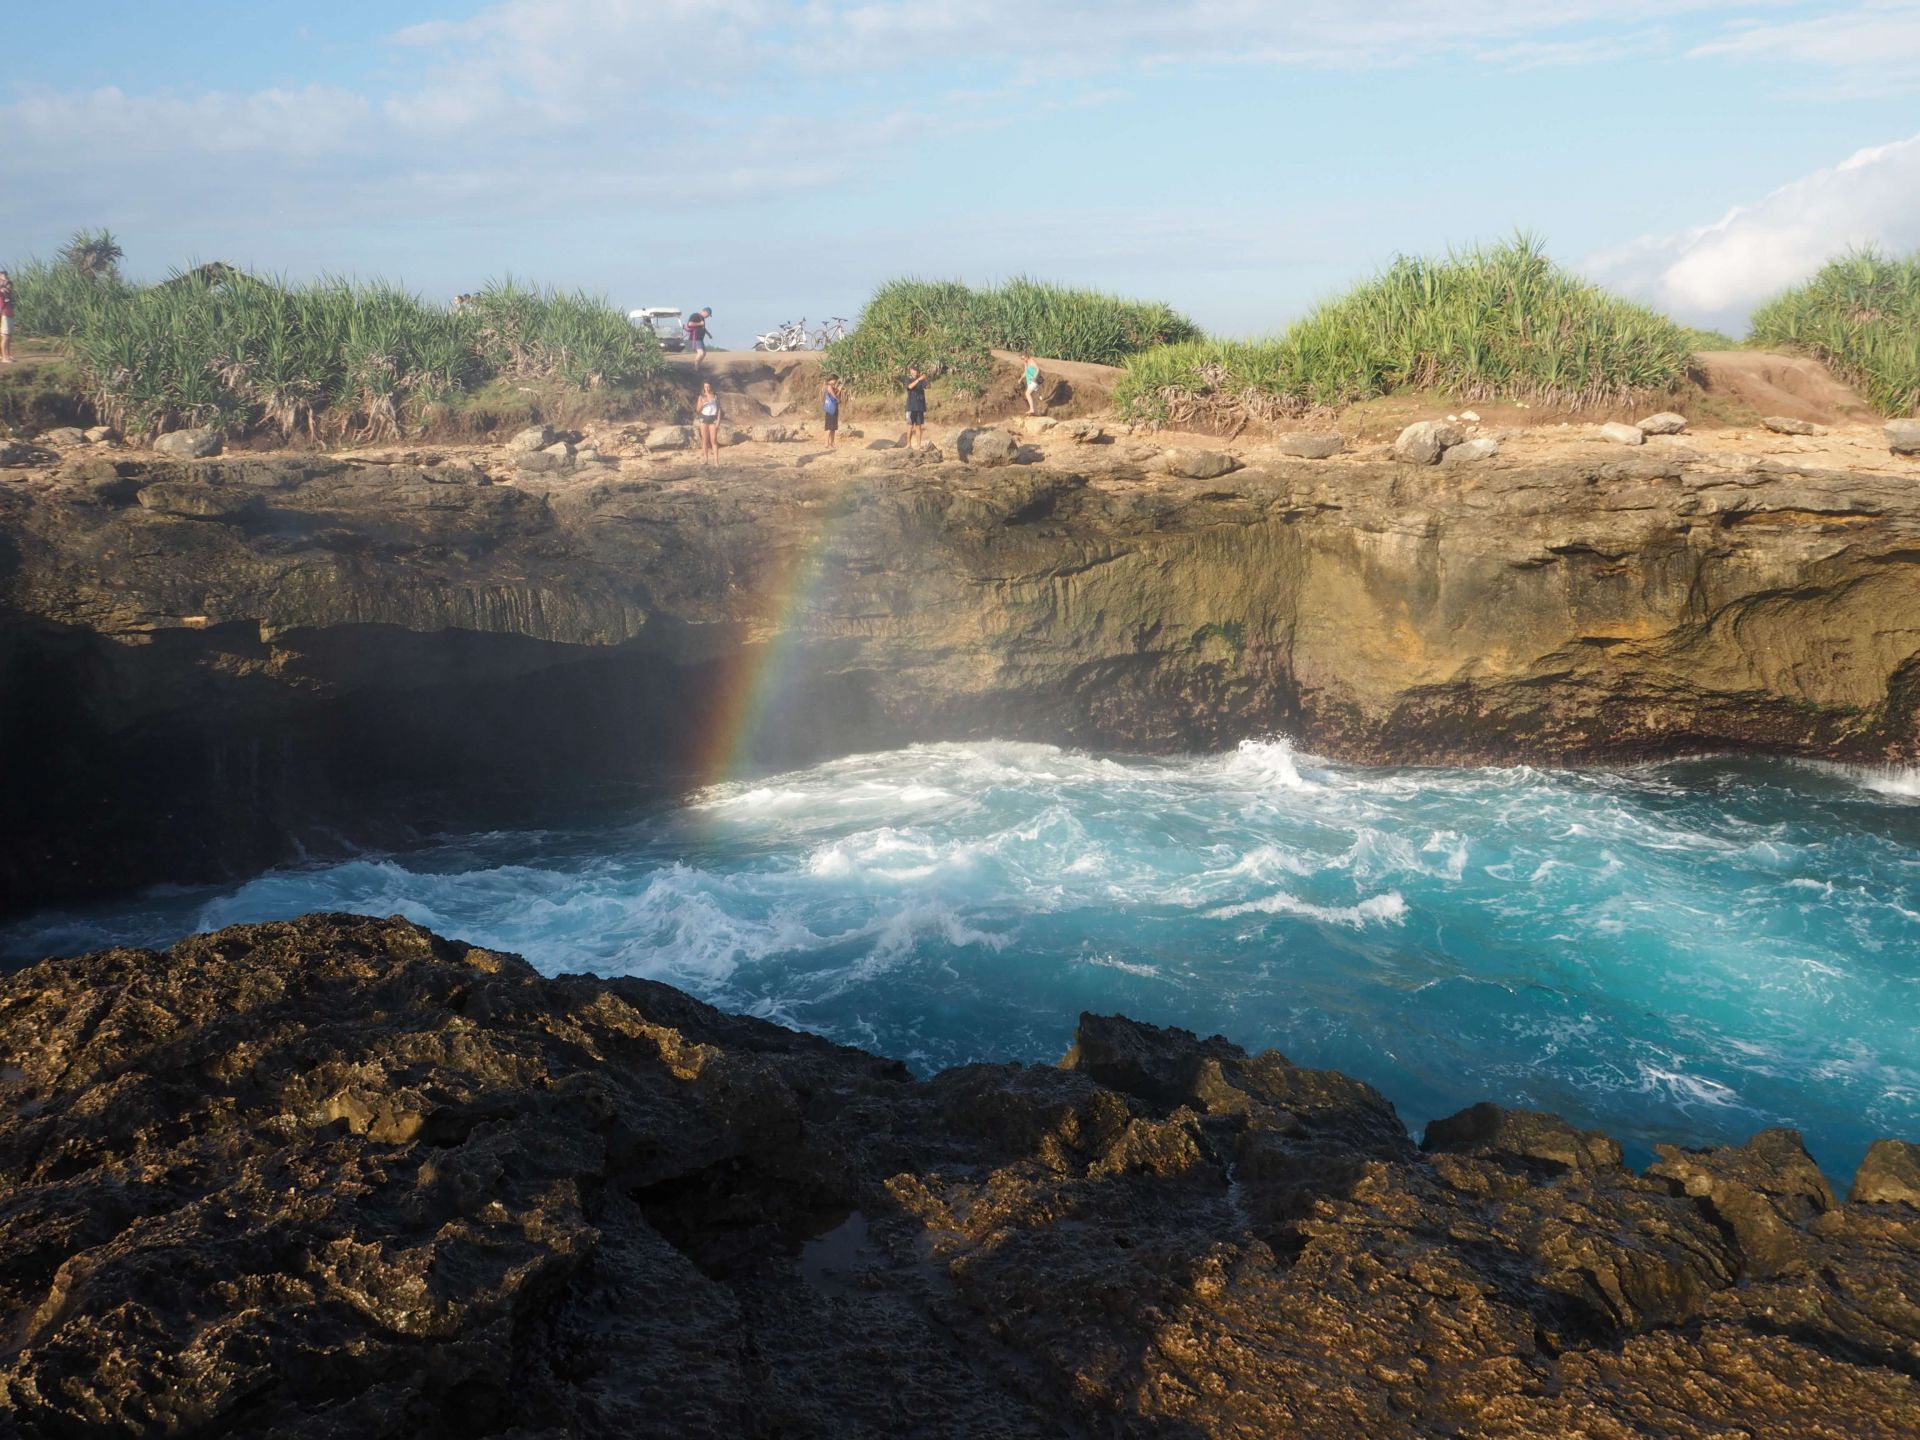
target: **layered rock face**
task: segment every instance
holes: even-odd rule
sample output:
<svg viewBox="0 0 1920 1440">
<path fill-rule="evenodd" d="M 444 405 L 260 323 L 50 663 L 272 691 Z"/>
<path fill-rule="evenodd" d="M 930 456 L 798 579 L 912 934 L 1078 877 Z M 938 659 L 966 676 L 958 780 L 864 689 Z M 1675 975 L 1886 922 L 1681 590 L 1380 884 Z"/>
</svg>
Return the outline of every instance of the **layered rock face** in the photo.
<svg viewBox="0 0 1920 1440">
<path fill-rule="evenodd" d="M 47 963 L 0 981 L 0 1428 L 11 1434 L 339 1437 L 1205 1436 L 1774 1437 L 1888 1440 L 1920 1434 L 1920 1223 L 1912 1146 L 1876 1146 L 1853 1202 L 1840 1203 L 1790 1132 L 1766 1132 L 1740 1148 L 1668 1152 L 1643 1175 L 1622 1168 L 1613 1142 L 1545 1115 L 1480 1106 L 1432 1126 L 1418 1149 L 1387 1102 L 1362 1082 L 1185 1033 L 1088 1015 L 1061 1067 L 970 1066 L 918 1081 L 895 1063 L 711 1008 L 647 981 L 543 980 L 519 959 L 443 940 L 400 920 L 321 916 L 197 937 L 164 954 L 123 950 Z"/>
<path fill-rule="evenodd" d="M 1920 690 L 1920 510 L 1907 477 L 1689 463 L 1643 452 L 1578 463 L 1436 467 L 1276 459 L 1203 481 L 1147 473 L 1126 446 L 1082 445 L 1035 465 L 889 467 L 889 456 L 683 474 L 669 466 L 494 482 L 469 459 L 77 460 L 0 490 L 0 734 L 22 780 L 0 797 L 15 845 L 0 860 L 0 909 L 63 893 L 252 869 L 333 839 L 386 841 L 410 823 L 513 823 L 567 785 L 684 785 L 712 777 L 721 756 L 775 763 L 912 740 L 996 735 L 1125 750 L 1207 748 L 1278 730 L 1333 758 L 1410 762 L 1623 761 L 1717 748 L 1912 761 Z"/>
</svg>

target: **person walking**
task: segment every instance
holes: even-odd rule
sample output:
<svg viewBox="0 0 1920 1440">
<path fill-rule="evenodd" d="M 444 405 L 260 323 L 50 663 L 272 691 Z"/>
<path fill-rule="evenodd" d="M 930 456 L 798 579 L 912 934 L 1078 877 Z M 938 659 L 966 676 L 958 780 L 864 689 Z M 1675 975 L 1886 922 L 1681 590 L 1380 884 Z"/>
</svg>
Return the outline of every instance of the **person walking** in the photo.
<svg viewBox="0 0 1920 1440">
<path fill-rule="evenodd" d="M 1036 358 L 1031 352 L 1025 356 L 1023 375 L 1024 390 L 1029 416 L 1037 414 L 1036 405 L 1036 397 L 1039 389 L 1041 374 Z"/>
<path fill-rule="evenodd" d="M 693 357 L 697 369 L 706 356 L 709 324 L 713 312 L 709 306 L 693 312 L 685 323 L 687 346 Z"/>
<path fill-rule="evenodd" d="M 11 352 L 11 340 L 14 312 L 14 289 L 9 273 L 0 269 L 0 363 L 10 364 L 15 362 Z"/>
<path fill-rule="evenodd" d="M 705 381 L 702 386 L 697 405 L 697 423 L 701 444 L 703 464 L 713 466 L 718 464 L 718 439 L 720 415 L 719 401 L 710 381 Z"/>
<path fill-rule="evenodd" d="M 906 413 L 908 428 L 905 444 L 910 448 L 922 444 L 927 400 L 925 387 L 928 377 L 917 365 L 910 364 L 907 369 L 904 385 L 906 393 Z"/>
<path fill-rule="evenodd" d="M 823 391 L 823 419 L 827 449 L 837 448 L 837 439 L 842 403 L 842 389 L 838 374 L 829 374 L 826 379 Z"/>
</svg>

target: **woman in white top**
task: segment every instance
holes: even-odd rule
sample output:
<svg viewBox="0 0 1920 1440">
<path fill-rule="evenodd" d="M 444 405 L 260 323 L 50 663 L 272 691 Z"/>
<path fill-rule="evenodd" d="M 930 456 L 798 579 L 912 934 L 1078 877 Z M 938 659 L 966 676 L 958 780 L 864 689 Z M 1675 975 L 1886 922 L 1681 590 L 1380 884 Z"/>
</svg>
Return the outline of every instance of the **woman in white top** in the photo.
<svg viewBox="0 0 1920 1440">
<path fill-rule="evenodd" d="M 700 437 L 703 463 L 707 465 L 718 466 L 718 440 L 720 413 L 719 403 L 711 382 L 706 380 L 702 385 L 697 405 L 697 425 Z"/>
</svg>

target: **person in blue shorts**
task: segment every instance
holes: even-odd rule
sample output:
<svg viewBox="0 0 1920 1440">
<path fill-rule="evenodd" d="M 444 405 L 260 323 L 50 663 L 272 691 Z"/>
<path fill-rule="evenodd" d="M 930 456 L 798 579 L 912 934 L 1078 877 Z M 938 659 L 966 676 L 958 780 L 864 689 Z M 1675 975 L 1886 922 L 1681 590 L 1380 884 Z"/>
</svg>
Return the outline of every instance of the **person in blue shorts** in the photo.
<svg viewBox="0 0 1920 1440">
<path fill-rule="evenodd" d="M 842 405 L 842 388 L 838 374 L 830 374 L 826 379 L 823 391 L 823 419 L 827 448 L 836 448 Z"/>
</svg>

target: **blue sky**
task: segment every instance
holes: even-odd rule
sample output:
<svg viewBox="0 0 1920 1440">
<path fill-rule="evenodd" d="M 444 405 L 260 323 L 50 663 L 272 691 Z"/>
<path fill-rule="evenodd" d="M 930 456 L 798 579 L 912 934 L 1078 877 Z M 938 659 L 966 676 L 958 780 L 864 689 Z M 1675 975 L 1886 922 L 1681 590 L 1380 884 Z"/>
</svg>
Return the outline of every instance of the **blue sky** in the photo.
<svg viewBox="0 0 1920 1440">
<path fill-rule="evenodd" d="M 1401 252 L 1431 252 L 1529 227 L 1562 259 L 1691 320 L 1736 325 L 1753 303 L 1853 242 L 1920 248 L 1920 0 L 1851 3 L 1431 0 L 1300 6 L 1245 0 L 1022 4 L 1007 0 L 508 0 L 497 4 L 348 0 L 325 7 L 105 0 L 84 10 L 25 5 L 7 19 L 10 61 L 0 84 L 0 258 L 50 253 L 76 225 L 112 227 L 138 276 L 213 257 L 302 278 L 326 271 L 395 277 L 437 296 L 503 273 L 603 291 L 620 304 L 713 304 L 723 345 L 790 316 L 852 315 L 875 282 L 900 272 L 986 281 L 1019 272 L 1167 299 L 1227 334 L 1268 330 Z"/>
</svg>

